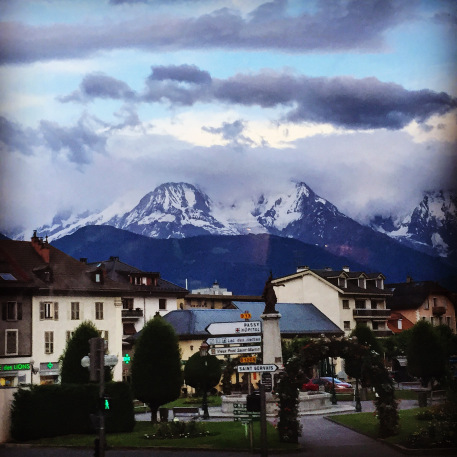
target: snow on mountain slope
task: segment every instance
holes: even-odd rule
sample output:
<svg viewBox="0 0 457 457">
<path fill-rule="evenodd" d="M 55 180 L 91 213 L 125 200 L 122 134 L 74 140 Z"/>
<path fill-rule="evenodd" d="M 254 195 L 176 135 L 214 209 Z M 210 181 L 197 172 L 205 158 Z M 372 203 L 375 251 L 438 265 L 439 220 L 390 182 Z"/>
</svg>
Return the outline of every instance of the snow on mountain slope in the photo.
<svg viewBox="0 0 457 457">
<path fill-rule="evenodd" d="M 401 242 L 409 245 L 419 250 L 443 257 L 451 257 L 456 256 L 457 246 L 457 197 L 454 193 L 446 191 L 433 191 L 425 193 L 423 199 L 415 209 L 408 215 L 401 219 L 394 222 L 388 219 L 376 218 L 372 220 L 371 226 L 376 230 L 380 231 Z"/>
</svg>

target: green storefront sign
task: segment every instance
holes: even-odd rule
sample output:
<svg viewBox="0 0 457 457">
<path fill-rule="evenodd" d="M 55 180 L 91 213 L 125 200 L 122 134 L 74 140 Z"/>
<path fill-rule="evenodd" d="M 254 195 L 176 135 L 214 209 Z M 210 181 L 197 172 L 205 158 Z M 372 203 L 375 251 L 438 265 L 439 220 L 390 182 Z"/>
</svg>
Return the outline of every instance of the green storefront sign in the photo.
<svg viewBox="0 0 457 457">
<path fill-rule="evenodd" d="M 15 363 L 11 364 L 0 364 L 0 373 L 4 372 L 8 372 L 24 370 L 28 370 L 32 369 L 30 363 Z"/>
</svg>

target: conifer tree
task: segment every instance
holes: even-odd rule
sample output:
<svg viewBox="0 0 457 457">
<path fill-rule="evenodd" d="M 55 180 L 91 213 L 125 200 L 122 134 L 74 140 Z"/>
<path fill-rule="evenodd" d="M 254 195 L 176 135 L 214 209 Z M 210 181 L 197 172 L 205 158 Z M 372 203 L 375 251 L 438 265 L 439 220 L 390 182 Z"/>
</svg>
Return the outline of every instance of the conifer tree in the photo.
<svg viewBox="0 0 457 457">
<path fill-rule="evenodd" d="M 182 384 L 182 375 L 179 343 L 178 338 L 172 326 L 158 314 L 147 322 L 135 344 L 131 370 L 132 388 L 135 398 L 147 404 L 151 411 L 151 421 L 156 423 L 158 408 L 162 405 L 178 398 Z"/>
</svg>

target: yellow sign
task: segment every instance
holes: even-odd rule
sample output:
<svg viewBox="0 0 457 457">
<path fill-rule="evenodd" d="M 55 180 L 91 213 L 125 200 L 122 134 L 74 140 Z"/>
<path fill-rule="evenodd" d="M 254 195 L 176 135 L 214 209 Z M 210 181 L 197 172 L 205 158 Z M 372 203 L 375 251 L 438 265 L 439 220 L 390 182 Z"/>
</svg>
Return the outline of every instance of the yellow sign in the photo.
<svg viewBox="0 0 457 457">
<path fill-rule="evenodd" d="M 240 315 L 241 319 L 251 319 L 252 317 L 251 313 L 245 312 L 241 314 Z"/>
<path fill-rule="evenodd" d="M 240 363 L 256 363 L 256 357 L 254 356 L 250 356 L 246 357 L 240 357 Z"/>
</svg>

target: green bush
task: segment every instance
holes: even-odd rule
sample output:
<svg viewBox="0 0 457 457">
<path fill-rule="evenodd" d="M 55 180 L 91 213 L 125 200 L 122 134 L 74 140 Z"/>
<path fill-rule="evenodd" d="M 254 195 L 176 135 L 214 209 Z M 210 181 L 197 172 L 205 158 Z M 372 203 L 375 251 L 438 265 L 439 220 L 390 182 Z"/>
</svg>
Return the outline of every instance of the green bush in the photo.
<svg viewBox="0 0 457 457">
<path fill-rule="evenodd" d="M 33 386 L 29 389 L 24 388 L 17 391 L 14 397 L 11 412 L 11 436 L 18 441 L 22 441 L 69 434 L 84 434 L 94 432 L 89 415 L 97 413 L 99 387 L 95 384 L 71 384 L 59 385 L 49 385 Z M 106 417 L 106 432 L 130 432 L 134 426 L 134 417 L 132 396 L 128 385 L 121 383 L 108 383 L 106 387 L 107 396 L 110 396 L 110 410 Z"/>
<path fill-rule="evenodd" d="M 209 434 L 203 423 L 192 421 L 185 422 L 181 421 L 166 422 L 162 422 L 154 427 L 152 434 L 145 434 L 145 439 L 170 439 L 189 438 L 201 436 L 206 436 Z"/>
</svg>

